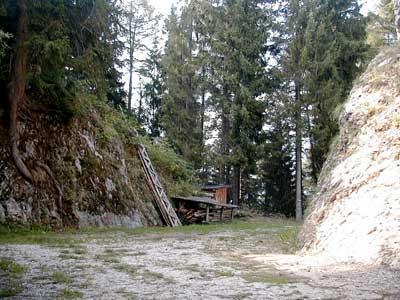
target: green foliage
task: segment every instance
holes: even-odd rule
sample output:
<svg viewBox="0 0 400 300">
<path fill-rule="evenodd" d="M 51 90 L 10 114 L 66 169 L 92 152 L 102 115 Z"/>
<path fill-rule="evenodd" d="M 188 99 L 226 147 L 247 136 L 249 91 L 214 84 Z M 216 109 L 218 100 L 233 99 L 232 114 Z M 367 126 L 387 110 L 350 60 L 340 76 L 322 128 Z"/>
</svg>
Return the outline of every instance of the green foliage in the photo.
<svg viewBox="0 0 400 300">
<path fill-rule="evenodd" d="M 161 110 L 162 117 L 161 122 L 169 142 L 178 153 L 194 164 L 196 169 L 201 166 L 201 157 L 200 153 L 202 146 L 201 134 L 199 123 L 200 119 L 199 110 L 199 106 L 196 100 L 197 94 L 196 84 L 197 79 L 195 75 L 196 66 L 193 60 L 195 45 L 193 41 L 193 27 L 194 17 L 190 12 L 187 6 L 185 7 L 179 19 L 175 9 L 173 8 L 167 22 L 166 29 L 168 33 L 168 39 L 164 55 L 162 59 L 162 64 L 165 74 L 165 86 L 166 92 L 163 98 Z"/>
<path fill-rule="evenodd" d="M 193 168 L 183 157 L 175 153 L 166 141 L 160 141 L 156 144 L 145 139 L 141 142 L 145 145 L 151 159 L 157 171 L 165 181 L 164 185 L 167 191 L 170 196 L 176 195 L 187 196 L 197 192 L 197 187 L 195 186 L 196 180 Z"/>
<path fill-rule="evenodd" d="M 7 43 L 7 40 L 13 37 L 12 36 L 10 33 L 4 32 L 4 31 L 0 29 L 0 61 L 5 56 L 5 52 L 9 47 Z"/>
<path fill-rule="evenodd" d="M 305 36 L 305 45 L 302 55 L 303 64 L 307 69 L 303 86 L 307 92 L 304 100 L 307 105 L 311 106 L 310 116 L 312 124 L 310 134 L 314 144 L 311 150 L 311 157 L 313 168 L 313 176 L 316 178 L 322 167 L 327 155 L 331 141 L 338 131 L 338 123 L 334 116 L 335 109 L 345 101 L 355 80 L 365 66 L 368 50 L 366 43 L 366 18 L 360 14 L 360 7 L 356 0 L 339 2 L 333 1 L 321 1 L 320 5 L 314 4 L 318 9 L 311 9 L 312 16 L 308 20 Z"/>
</svg>

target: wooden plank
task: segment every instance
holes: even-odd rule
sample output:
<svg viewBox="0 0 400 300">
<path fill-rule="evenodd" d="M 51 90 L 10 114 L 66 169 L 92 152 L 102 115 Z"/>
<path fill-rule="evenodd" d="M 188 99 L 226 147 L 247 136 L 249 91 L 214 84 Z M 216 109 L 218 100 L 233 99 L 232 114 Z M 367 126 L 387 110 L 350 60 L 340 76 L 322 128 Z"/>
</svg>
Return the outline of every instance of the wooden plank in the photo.
<svg viewBox="0 0 400 300">
<path fill-rule="evenodd" d="M 140 160 L 141 160 L 145 175 L 147 181 L 156 203 L 167 226 L 175 227 L 181 225 L 181 223 L 167 196 L 156 172 L 152 164 L 150 159 L 144 146 L 139 144 L 137 148 Z"/>
</svg>

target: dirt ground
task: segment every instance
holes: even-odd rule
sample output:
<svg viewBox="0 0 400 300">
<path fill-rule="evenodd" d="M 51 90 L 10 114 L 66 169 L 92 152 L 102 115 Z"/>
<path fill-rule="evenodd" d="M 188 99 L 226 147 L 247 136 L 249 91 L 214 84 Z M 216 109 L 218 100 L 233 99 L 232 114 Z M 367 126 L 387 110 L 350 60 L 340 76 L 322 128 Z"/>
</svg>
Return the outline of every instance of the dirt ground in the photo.
<svg viewBox="0 0 400 300">
<path fill-rule="evenodd" d="M 265 220 L 251 223 L 239 222 L 233 224 L 186 227 L 178 229 L 100 230 L 58 234 L 12 235 L 0 238 L 0 295 L 9 299 L 111 299 L 282 299 L 400 299 L 400 271 L 382 267 L 333 263 L 316 257 L 302 257 L 293 255 L 294 239 L 299 227 L 294 222 Z"/>
</svg>

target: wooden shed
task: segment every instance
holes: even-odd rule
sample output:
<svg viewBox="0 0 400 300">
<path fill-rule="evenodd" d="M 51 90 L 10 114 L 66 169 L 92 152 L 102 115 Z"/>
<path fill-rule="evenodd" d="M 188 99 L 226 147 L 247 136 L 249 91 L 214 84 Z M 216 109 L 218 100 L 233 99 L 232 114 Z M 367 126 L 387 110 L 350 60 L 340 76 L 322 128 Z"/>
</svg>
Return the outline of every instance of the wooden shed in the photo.
<svg viewBox="0 0 400 300">
<path fill-rule="evenodd" d="M 229 189 L 232 187 L 229 185 L 206 185 L 201 188 L 201 190 L 205 192 L 216 201 L 223 204 L 228 204 L 229 202 Z"/>
<path fill-rule="evenodd" d="M 218 222 L 228 221 L 232 221 L 234 216 L 234 210 L 238 208 L 237 206 L 228 204 L 221 203 L 209 197 L 184 197 L 179 196 L 175 197 L 171 197 L 178 209 L 178 214 L 180 218 L 184 224 Z"/>
</svg>

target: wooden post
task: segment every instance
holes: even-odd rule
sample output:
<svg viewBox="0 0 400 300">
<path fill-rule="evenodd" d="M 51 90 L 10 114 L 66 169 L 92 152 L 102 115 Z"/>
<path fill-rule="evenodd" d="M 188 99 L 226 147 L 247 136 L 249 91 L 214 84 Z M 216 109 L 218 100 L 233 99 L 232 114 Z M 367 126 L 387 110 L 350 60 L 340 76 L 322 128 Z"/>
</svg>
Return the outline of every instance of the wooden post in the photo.
<svg viewBox="0 0 400 300">
<path fill-rule="evenodd" d="M 220 218 L 221 223 L 223 219 L 223 215 L 224 207 L 221 207 Z"/>
<path fill-rule="evenodd" d="M 206 216 L 205 220 L 208 224 L 209 220 L 209 207 L 207 204 L 206 211 Z"/>
<path fill-rule="evenodd" d="M 234 210 L 235 209 L 231 208 L 231 222 L 233 222 L 233 218 L 234 214 L 234 212 L 233 214 Z"/>
</svg>

